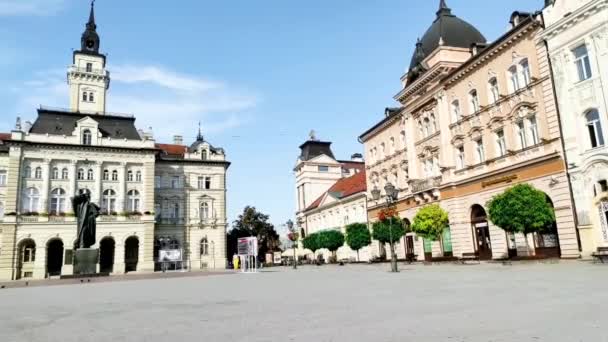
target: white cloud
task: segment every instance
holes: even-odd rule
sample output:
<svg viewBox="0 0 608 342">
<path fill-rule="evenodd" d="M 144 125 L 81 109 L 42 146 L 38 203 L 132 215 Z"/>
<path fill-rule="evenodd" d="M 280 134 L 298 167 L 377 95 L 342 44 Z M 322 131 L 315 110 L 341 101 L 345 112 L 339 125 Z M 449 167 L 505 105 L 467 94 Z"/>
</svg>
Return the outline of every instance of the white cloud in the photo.
<svg viewBox="0 0 608 342">
<path fill-rule="evenodd" d="M 111 67 L 112 87 L 108 95 L 108 112 L 134 113 L 137 119 L 136 124 L 140 128 L 152 127 L 157 141 L 168 141 L 172 135 L 179 134 L 189 137 L 195 134 L 198 121 L 202 122 L 204 134 L 219 134 L 244 124 L 250 120 L 246 111 L 256 106 L 258 101 L 256 96 L 250 92 L 231 85 L 205 79 L 205 78 L 181 74 L 163 67 L 150 66 L 115 65 Z M 16 113 L 25 114 L 27 119 L 31 119 L 40 104 L 49 106 L 68 107 L 68 87 L 65 77 L 65 70 L 55 69 L 35 74 L 32 79 L 9 89 L 16 95 Z"/>
<path fill-rule="evenodd" d="M 67 0 L 0 0 L 0 16 L 21 16 L 32 15 L 43 16 L 55 14 L 66 6 Z"/>
<path fill-rule="evenodd" d="M 196 78 L 186 75 L 182 75 L 160 67 L 152 66 L 116 65 L 108 68 L 112 71 L 112 76 L 115 81 L 131 84 L 138 83 L 151 83 L 174 90 L 193 91 L 191 92 L 204 91 L 221 87 L 221 84 L 202 79 Z"/>
</svg>

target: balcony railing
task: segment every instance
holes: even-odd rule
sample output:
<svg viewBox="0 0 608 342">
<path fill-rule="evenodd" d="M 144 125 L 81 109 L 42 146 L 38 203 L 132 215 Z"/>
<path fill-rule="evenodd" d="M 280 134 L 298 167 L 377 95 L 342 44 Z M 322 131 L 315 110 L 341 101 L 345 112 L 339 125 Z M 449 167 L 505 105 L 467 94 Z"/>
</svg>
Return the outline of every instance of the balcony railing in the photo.
<svg viewBox="0 0 608 342">
<path fill-rule="evenodd" d="M 411 185 L 412 193 L 417 193 L 422 192 L 436 188 L 440 186 L 442 182 L 442 177 L 440 176 L 438 177 L 425 179 L 423 180 L 412 180 Z"/>
</svg>

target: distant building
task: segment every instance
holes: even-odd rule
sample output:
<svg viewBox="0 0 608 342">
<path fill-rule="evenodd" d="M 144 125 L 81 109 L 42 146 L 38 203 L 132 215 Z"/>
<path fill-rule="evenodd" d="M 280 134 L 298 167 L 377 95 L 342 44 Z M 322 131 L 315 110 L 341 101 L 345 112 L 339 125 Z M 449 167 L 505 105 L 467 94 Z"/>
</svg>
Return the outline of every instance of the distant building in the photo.
<svg viewBox="0 0 608 342">
<path fill-rule="evenodd" d="M 597 247 L 608 246 L 608 76 L 608 0 L 547 0 L 543 13 L 546 27 L 540 38 L 546 41 L 553 71 L 556 95 L 558 100 L 563 137 L 569 174 L 576 208 L 578 227 L 584 256 L 589 256 Z"/>
<path fill-rule="evenodd" d="M 345 226 L 351 223 L 367 223 L 366 188 L 364 162 L 361 154 L 353 154 L 350 160 L 337 160 L 331 149 L 331 143 L 310 139 L 300 146 L 301 154 L 294 169 L 296 180 L 296 217 L 303 236 L 324 230 L 335 229 L 345 232 Z M 337 255 L 339 259 L 356 259 L 356 253 L 346 246 L 339 249 Z M 360 251 L 361 258 L 367 260 L 369 256 L 369 248 Z M 330 255 L 327 250 L 322 253 L 327 261 Z M 301 249 L 300 254 L 304 253 Z"/>
<path fill-rule="evenodd" d="M 156 144 L 151 133 L 137 130 L 134 116 L 108 113 L 106 109 L 106 97 L 111 75 L 106 69 L 106 56 L 99 52 L 100 43 L 92 7 L 90 17 L 81 41 L 81 49 L 73 53 L 73 65 L 68 68 L 70 109 L 40 108 L 33 124 L 18 122 L 11 134 L 0 134 L 0 280 L 39 278 L 71 274 L 77 229 L 71 199 L 76 194 L 85 192 L 90 194 L 93 202 L 101 206 L 101 215 L 97 221 L 97 241 L 94 247 L 100 250 L 99 271 L 113 274 L 155 271 L 164 266 L 170 269 L 185 269 L 224 268 L 226 264 L 226 172 L 229 166 L 223 149 L 214 147 L 205 140 L 200 132 L 195 142 L 187 147 L 178 135 L 173 144 Z M 159 255 L 168 250 L 181 252 L 173 255 L 179 262 L 160 263 Z"/>
</svg>

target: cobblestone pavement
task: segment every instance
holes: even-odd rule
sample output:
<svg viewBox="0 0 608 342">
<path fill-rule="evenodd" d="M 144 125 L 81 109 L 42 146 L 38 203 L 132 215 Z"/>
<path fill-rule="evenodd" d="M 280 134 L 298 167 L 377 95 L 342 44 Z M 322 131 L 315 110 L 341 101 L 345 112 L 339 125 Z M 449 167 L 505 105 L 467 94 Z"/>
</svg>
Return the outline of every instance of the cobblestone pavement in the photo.
<svg viewBox="0 0 608 342">
<path fill-rule="evenodd" d="M 511 341 L 608 341 L 608 267 L 580 262 L 564 262 L 557 264 L 518 264 L 511 266 L 496 264 L 461 266 L 454 265 L 402 266 L 399 274 L 387 273 L 389 265 L 306 266 L 294 271 L 288 268 L 277 268 L 257 274 L 245 274 L 192 277 L 6 289 L 0 290 L 0 341 L 244 341 Z"/>
</svg>

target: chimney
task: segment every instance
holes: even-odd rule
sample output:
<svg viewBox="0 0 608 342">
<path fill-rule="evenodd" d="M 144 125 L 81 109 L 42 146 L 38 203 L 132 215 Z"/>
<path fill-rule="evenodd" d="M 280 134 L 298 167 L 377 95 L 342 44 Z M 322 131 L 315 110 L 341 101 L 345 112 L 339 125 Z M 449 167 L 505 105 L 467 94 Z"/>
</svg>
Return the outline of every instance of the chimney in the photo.
<svg viewBox="0 0 608 342">
<path fill-rule="evenodd" d="M 356 154 L 351 155 L 351 161 L 356 162 L 364 162 L 364 160 L 362 154 L 358 153 L 354 153 Z"/>
<path fill-rule="evenodd" d="M 174 135 L 174 144 L 177 145 L 183 145 L 183 137 L 180 135 Z"/>
</svg>

